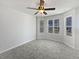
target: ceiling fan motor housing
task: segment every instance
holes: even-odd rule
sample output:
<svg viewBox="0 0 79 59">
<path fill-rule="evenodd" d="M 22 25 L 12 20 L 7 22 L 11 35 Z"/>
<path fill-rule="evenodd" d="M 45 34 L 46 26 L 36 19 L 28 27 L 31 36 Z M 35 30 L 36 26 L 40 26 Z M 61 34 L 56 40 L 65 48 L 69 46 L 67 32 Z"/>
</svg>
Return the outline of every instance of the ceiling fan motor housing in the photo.
<svg viewBox="0 0 79 59">
<path fill-rule="evenodd" d="M 39 5 L 38 10 L 44 10 L 44 6 L 40 6 Z"/>
</svg>

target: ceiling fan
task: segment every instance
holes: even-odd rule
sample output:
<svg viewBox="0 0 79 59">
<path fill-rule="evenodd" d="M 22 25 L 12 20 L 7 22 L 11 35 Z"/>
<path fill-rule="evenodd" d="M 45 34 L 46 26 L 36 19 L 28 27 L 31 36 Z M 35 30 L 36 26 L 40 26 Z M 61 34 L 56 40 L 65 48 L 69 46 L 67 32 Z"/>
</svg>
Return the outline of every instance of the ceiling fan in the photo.
<svg viewBox="0 0 79 59">
<path fill-rule="evenodd" d="M 29 9 L 38 10 L 34 15 L 38 14 L 38 13 L 47 15 L 47 12 L 45 11 L 54 10 L 56 9 L 54 8 L 46 8 L 44 7 L 45 1 L 44 0 L 40 0 L 40 6 L 39 4 L 38 8 L 36 8 L 26 7 Z"/>
</svg>

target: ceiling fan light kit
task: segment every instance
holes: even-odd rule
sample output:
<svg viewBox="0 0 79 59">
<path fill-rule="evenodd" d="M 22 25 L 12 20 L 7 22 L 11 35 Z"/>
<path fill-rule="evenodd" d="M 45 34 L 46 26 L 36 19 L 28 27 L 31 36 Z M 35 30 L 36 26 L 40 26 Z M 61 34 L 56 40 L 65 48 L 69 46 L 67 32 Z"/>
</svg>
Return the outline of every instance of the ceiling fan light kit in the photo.
<svg viewBox="0 0 79 59">
<path fill-rule="evenodd" d="M 38 13 L 47 15 L 47 12 L 44 11 L 55 10 L 55 8 L 46 8 L 44 7 L 45 1 L 44 0 L 40 0 L 40 4 L 38 8 L 36 8 L 26 7 L 29 9 L 38 10 L 34 15 L 38 14 Z"/>
</svg>

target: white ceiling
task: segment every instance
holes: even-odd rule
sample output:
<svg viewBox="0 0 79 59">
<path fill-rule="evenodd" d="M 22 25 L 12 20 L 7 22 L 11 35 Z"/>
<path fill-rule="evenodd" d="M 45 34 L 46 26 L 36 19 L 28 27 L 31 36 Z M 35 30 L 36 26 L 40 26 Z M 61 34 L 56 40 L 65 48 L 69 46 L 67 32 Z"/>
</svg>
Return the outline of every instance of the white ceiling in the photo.
<svg viewBox="0 0 79 59">
<path fill-rule="evenodd" d="M 39 4 L 39 0 L 0 0 L 0 4 L 5 6 L 8 7 L 12 8 L 18 11 L 19 11 L 33 15 L 36 11 L 27 9 L 26 7 L 37 7 Z M 45 7 L 55 7 L 57 9 L 54 11 L 47 11 L 48 15 L 52 15 L 61 13 L 66 11 L 72 8 L 74 8 L 74 7 L 79 5 L 79 0 L 45 0 Z"/>
</svg>

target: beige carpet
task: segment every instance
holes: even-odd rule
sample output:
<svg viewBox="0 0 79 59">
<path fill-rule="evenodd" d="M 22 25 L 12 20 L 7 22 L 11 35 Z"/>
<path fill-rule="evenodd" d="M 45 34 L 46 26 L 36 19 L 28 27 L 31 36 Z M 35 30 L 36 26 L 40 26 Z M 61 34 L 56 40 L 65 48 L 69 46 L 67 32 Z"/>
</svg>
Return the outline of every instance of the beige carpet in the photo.
<svg viewBox="0 0 79 59">
<path fill-rule="evenodd" d="M 35 40 L 33 41 L 32 41 L 24 45 L 20 46 L 16 48 L 6 52 L 0 55 L 0 59 L 79 59 L 79 51 L 75 51 L 75 50 L 69 47 L 62 43 L 48 40 Z"/>
</svg>

